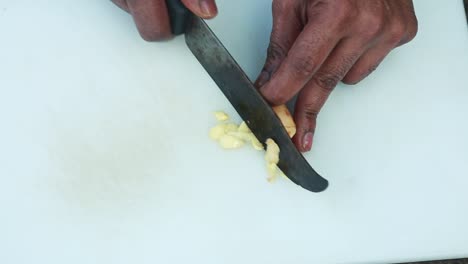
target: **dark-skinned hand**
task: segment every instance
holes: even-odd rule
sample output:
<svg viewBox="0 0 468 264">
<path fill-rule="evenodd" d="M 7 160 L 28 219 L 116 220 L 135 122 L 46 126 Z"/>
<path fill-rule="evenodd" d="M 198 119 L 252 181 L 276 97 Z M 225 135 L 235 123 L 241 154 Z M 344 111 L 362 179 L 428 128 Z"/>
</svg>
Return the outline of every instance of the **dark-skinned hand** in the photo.
<svg viewBox="0 0 468 264">
<path fill-rule="evenodd" d="M 266 63 L 256 83 L 264 97 L 273 105 L 282 105 L 298 94 L 294 116 L 297 126 L 297 133 L 293 140 L 299 150 L 304 152 L 311 149 L 317 116 L 335 86 L 341 81 L 347 84 L 356 84 L 373 72 L 391 50 L 412 40 L 417 33 L 417 21 L 411 0 L 273 0 L 273 28 Z"/>
<path fill-rule="evenodd" d="M 172 37 L 169 15 L 167 11 L 166 0 L 113 0 L 111 1 L 124 10 L 131 14 L 142 38 L 148 41 L 157 41 L 169 39 Z M 206 19 L 213 18 L 217 13 L 217 8 L 214 0 L 182 0 L 183 4 L 196 15 Z"/>
</svg>

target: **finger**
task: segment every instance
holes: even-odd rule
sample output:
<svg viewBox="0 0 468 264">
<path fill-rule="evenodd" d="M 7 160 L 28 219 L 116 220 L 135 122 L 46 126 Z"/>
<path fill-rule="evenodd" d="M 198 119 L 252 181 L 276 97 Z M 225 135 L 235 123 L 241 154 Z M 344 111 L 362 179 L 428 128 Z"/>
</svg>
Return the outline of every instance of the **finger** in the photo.
<svg viewBox="0 0 468 264">
<path fill-rule="evenodd" d="M 349 71 L 343 80 L 344 83 L 349 84 L 357 84 L 375 71 L 380 64 L 393 49 L 406 43 L 413 39 L 415 37 L 417 30 L 417 20 L 415 16 L 412 1 L 402 0 L 388 1 L 388 3 L 397 13 L 394 14 L 392 19 L 385 28 L 377 43 L 364 54 Z"/>
<path fill-rule="evenodd" d="M 338 29 L 333 29 L 328 23 L 309 23 L 302 31 L 286 57 L 272 77 L 260 90 L 267 101 L 274 105 L 278 105 L 283 104 L 290 100 L 297 92 L 299 92 L 321 66 L 336 45 L 340 37 Z"/>
<path fill-rule="evenodd" d="M 122 9 L 127 12 L 129 12 L 128 6 L 126 2 L 126 0 L 111 0 L 113 3 Z"/>
<path fill-rule="evenodd" d="M 353 65 L 365 51 L 362 44 L 343 39 L 337 46 L 321 67 L 312 78 L 300 92 L 296 103 L 295 118 L 297 128 L 297 132 L 293 140 L 299 150 L 304 152 L 311 150 L 316 124 L 316 120 L 319 113 L 332 91 Z"/>
<path fill-rule="evenodd" d="M 377 46 L 372 48 L 365 53 L 356 63 L 349 71 L 343 79 L 343 83 L 351 85 L 357 84 L 368 76 L 377 69 L 380 64 L 388 54 L 394 47 L 381 47 Z"/>
<path fill-rule="evenodd" d="M 165 0 L 127 0 L 127 4 L 130 12 L 132 15 L 139 32 L 143 39 L 149 41 L 153 41 L 167 39 L 172 36 L 171 31 L 169 16 L 167 10 Z"/>
<path fill-rule="evenodd" d="M 395 8 L 402 12 L 400 19 L 400 21 L 404 23 L 403 32 L 403 36 L 397 46 L 403 45 L 409 42 L 415 38 L 418 30 L 418 21 L 415 12 L 413 2 L 412 0 L 398 0 L 394 1 L 389 1 L 393 4 L 399 5 Z M 398 34 L 398 30 L 395 26 L 394 29 L 397 29 L 396 31 L 394 30 L 393 31 Z"/>
<path fill-rule="evenodd" d="M 194 14 L 200 17 L 205 19 L 209 19 L 214 17 L 217 15 L 218 11 L 217 7 L 214 0 L 182 0 L 182 1 L 187 8 L 191 10 Z"/>
<path fill-rule="evenodd" d="M 286 56 L 300 32 L 303 26 L 298 17 L 294 13 L 294 9 L 289 6 L 292 1 L 274 1 L 272 7 L 273 19 L 273 23 L 269 46 L 267 52 L 267 57 L 264 66 L 255 83 L 256 87 L 260 88 L 267 82 L 268 82 Z"/>
</svg>

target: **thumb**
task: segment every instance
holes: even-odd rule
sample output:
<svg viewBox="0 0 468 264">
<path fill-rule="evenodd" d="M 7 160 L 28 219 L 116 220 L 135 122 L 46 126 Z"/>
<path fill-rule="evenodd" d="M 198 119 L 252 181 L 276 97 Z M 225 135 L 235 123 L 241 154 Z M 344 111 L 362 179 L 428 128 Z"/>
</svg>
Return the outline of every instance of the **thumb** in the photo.
<svg viewBox="0 0 468 264">
<path fill-rule="evenodd" d="M 215 0 L 182 0 L 183 4 L 196 15 L 202 18 L 207 19 L 213 18 L 216 16 L 218 12 L 217 7 L 215 3 Z"/>
</svg>

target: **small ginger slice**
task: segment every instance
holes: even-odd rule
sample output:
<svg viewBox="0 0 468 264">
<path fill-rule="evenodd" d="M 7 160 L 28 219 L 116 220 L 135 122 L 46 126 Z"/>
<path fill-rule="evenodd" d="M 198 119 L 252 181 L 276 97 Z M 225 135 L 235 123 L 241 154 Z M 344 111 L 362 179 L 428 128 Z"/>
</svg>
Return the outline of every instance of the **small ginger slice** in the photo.
<svg viewBox="0 0 468 264">
<path fill-rule="evenodd" d="M 251 131 L 249 127 L 247 125 L 245 121 L 243 121 L 240 125 L 238 129 L 239 132 L 243 132 L 250 133 Z"/>
<path fill-rule="evenodd" d="M 232 132 L 228 132 L 227 134 L 243 140 L 246 141 L 250 141 L 251 139 L 251 133 L 243 132 L 234 131 Z"/>
<path fill-rule="evenodd" d="M 220 111 L 216 111 L 215 113 L 214 111 L 215 118 L 219 121 L 225 121 L 229 120 L 229 115 L 228 115 L 224 112 Z"/>
<path fill-rule="evenodd" d="M 219 139 L 219 143 L 222 148 L 229 149 L 237 149 L 242 147 L 245 143 L 243 140 L 233 136 L 229 135 L 224 135 Z"/>
<path fill-rule="evenodd" d="M 286 105 L 282 105 L 278 106 L 274 106 L 273 109 L 276 114 L 281 121 L 291 139 L 296 133 L 296 125 L 291 114 L 288 109 Z"/>
<path fill-rule="evenodd" d="M 259 150 L 259 151 L 264 149 L 264 147 L 262 143 L 257 139 L 253 133 L 251 135 L 251 144 L 255 150 Z"/>
<path fill-rule="evenodd" d="M 267 139 L 266 143 L 267 147 L 265 157 L 265 159 L 267 163 L 267 168 L 268 176 L 267 181 L 271 182 L 276 179 L 276 178 L 278 174 L 278 169 L 277 165 L 279 162 L 279 157 L 280 149 L 279 147 L 274 140 L 270 139 Z"/>
<path fill-rule="evenodd" d="M 263 150 L 264 148 L 260 141 L 258 140 L 252 132 L 242 132 L 239 131 L 235 132 L 228 132 L 227 135 L 233 136 L 240 139 L 244 140 L 246 142 L 250 142 L 253 148 L 257 150 Z"/>
<path fill-rule="evenodd" d="M 238 125 L 237 125 L 233 123 L 227 123 L 225 124 L 220 124 L 224 127 L 225 131 L 226 134 L 230 132 L 236 132 L 238 129 Z"/>
<path fill-rule="evenodd" d="M 252 146 L 255 150 L 263 150 L 264 148 L 263 144 L 258 140 L 247 125 L 245 121 L 243 121 L 240 125 L 238 129 L 238 132 L 241 132 L 248 133 L 249 138 L 248 141 L 250 141 Z"/>
<path fill-rule="evenodd" d="M 209 133 L 209 137 L 214 140 L 219 140 L 222 136 L 226 134 L 225 130 L 225 126 L 222 124 L 220 124 L 210 129 Z"/>
<path fill-rule="evenodd" d="M 278 172 L 278 169 L 277 164 L 273 163 L 268 163 L 267 166 L 267 172 L 268 174 L 267 181 L 271 183 L 272 182 L 276 180 Z"/>
<path fill-rule="evenodd" d="M 267 139 L 266 143 L 267 147 L 265 158 L 265 160 L 269 163 L 273 163 L 278 164 L 279 160 L 280 147 L 279 149 L 279 147 L 274 140 L 270 139 Z"/>
<path fill-rule="evenodd" d="M 237 149 L 243 147 L 246 143 L 250 142 L 253 147 L 257 150 L 263 150 L 264 146 L 255 136 L 245 122 L 242 122 L 239 126 L 233 123 L 221 123 L 210 129 L 209 134 L 210 138 L 218 142 L 221 147 L 227 149 Z M 278 167 L 279 159 L 280 149 L 274 140 L 270 138 L 265 142 L 266 146 L 266 151 L 265 158 L 268 175 L 267 180 L 272 183 L 280 174 L 284 175 Z M 274 107 L 276 113 L 282 122 L 291 137 L 293 136 L 296 131 L 295 124 L 286 106 Z M 230 118 L 223 112 L 215 112 L 216 118 L 220 121 L 225 121 Z"/>
<path fill-rule="evenodd" d="M 216 140 L 217 140 L 222 136 L 231 132 L 235 132 L 238 130 L 238 126 L 236 124 L 230 123 L 221 123 L 210 129 L 209 135 L 211 139 Z"/>
</svg>

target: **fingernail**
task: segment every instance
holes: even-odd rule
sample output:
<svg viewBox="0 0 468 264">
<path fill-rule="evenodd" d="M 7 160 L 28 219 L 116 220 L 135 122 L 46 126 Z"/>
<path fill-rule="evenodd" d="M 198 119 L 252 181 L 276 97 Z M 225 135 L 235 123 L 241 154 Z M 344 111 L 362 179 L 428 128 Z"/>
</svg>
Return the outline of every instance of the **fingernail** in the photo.
<svg viewBox="0 0 468 264">
<path fill-rule="evenodd" d="M 309 151 L 311 149 L 313 140 L 313 134 L 312 132 L 308 132 L 304 135 L 303 139 L 302 144 L 304 150 Z"/>
<path fill-rule="evenodd" d="M 201 11 L 205 16 L 210 17 L 212 14 L 210 6 L 211 5 L 207 2 L 209 1 L 204 0 L 200 0 L 199 4 L 200 6 Z"/>
<path fill-rule="evenodd" d="M 256 82 L 256 86 L 259 88 L 266 84 L 266 81 L 267 83 L 270 77 L 269 73 L 265 71 L 262 71 L 262 72 L 258 78 Z"/>
</svg>

